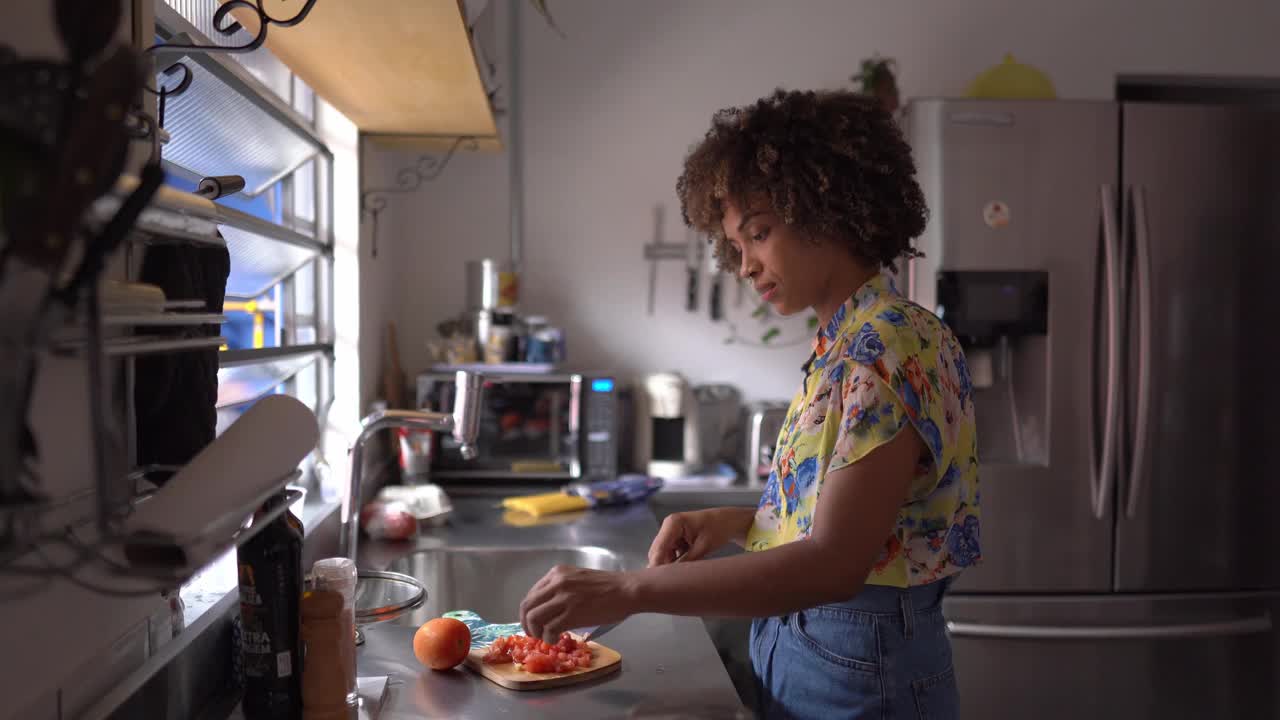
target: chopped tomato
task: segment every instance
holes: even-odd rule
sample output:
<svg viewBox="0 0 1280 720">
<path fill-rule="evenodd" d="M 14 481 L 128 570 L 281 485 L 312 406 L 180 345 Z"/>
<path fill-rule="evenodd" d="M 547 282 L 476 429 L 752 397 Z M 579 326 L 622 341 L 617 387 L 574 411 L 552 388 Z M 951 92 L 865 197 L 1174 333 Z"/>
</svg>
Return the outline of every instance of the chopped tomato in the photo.
<svg viewBox="0 0 1280 720">
<path fill-rule="evenodd" d="M 555 662 L 550 656 L 540 652 L 532 652 L 527 656 L 523 662 L 524 669 L 529 672 L 534 673 L 543 673 L 558 672 Z"/>
<path fill-rule="evenodd" d="M 491 644 L 483 658 L 483 662 L 490 664 L 503 664 L 513 662 L 512 658 L 509 638 L 504 637 L 497 640 Z"/>
<path fill-rule="evenodd" d="M 528 672 L 535 673 L 569 672 L 590 666 L 593 656 L 590 646 L 579 642 L 568 633 L 563 633 L 554 645 L 523 635 L 515 635 L 500 637 L 491 643 L 483 659 L 487 664 L 502 664 L 512 662 L 519 664 Z"/>
</svg>

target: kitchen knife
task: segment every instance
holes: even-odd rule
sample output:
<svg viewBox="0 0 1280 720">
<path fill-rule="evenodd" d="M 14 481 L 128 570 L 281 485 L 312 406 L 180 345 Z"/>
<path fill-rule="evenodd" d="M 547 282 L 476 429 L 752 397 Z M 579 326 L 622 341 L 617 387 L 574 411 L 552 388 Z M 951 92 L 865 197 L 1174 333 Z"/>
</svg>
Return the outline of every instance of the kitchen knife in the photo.
<svg viewBox="0 0 1280 720">
<path fill-rule="evenodd" d="M 696 312 L 698 306 L 700 271 L 700 267 L 703 255 L 703 249 L 695 232 L 689 228 L 687 236 L 688 249 L 687 264 L 687 275 L 688 273 L 686 308 L 688 312 Z"/>
<path fill-rule="evenodd" d="M 573 632 L 582 637 L 582 642 L 586 642 L 596 640 L 604 635 L 621 623 L 617 622 L 579 629 Z"/>
<path fill-rule="evenodd" d="M 589 626 L 571 631 L 582 638 L 582 642 L 596 640 L 606 634 L 619 625 L 622 621 L 612 623 L 608 623 L 595 626 Z M 680 563 L 685 560 L 685 556 L 682 554 L 674 560 L 672 564 Z"/>
<path fill-rule="evenodd" d="M 710 317 L 713 322 L 719 322 L 723 317 L 723 284 L 724 274 L 714 256 L 709 257 L 710 272 L 712 273 L 712 281 L 709 299 L 709 309 Z"/>
<path fill-rule="evenodd" d="M 654 212 L 654 235 L 652 243 L 646 250 L 646 256 L 650 263 L 647 311 L 650 316 L 654 315 L 656 302 L 657 264 L 659 258 L 657 254 L 658 250 L 662 245 L 662 227 L 664 220 L 664 211 L 662 205 L 656 205 Z"/>
</svg>

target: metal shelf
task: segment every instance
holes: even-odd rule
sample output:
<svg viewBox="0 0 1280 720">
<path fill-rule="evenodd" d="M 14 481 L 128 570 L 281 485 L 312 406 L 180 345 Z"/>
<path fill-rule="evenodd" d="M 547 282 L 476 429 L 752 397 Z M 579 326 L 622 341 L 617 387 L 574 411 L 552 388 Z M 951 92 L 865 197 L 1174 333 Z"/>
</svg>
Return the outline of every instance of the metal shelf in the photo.
<svg viewBox="0 0 1280 720">
<path fill-rule="evenodd" d="M 227 368 L 239 366 L 256 364 L 272 360 L 320 353 L 329 354 L 333 351 L 332 344 L 309 344 L 305 345 L 282 346 L 271 348 L 227 350 L 219 354 L 219 360 L 220 368 Z"/>
<path fill-rule="evenodd" d="M 134 356 L 147 354 L 180 352 L 202 350 L 216 350 L 227 341 L 220 336 L 202 338 L 162 339 L 137 337 L 117 338 L 104 341 L 103 346 L 104 354 L 109 357 Z M 73 349 L 79 349 L 84 343 L 74 343 Z"/>
<path fill-rule="evenodd" d="M 245 194 L 255 196 L 317 155 L 332 156 L 301 114 L 289 107 L 239 63 L 215 53 L 171 53 L 157 52 L 157 84 L 166 85 L 166 78 L 158 73 L 178 61 L 190 68 L 192 80 L 189 90 L 167 102 L 164 124 L 173 139 L 164 147 L 164 160 L 199 176 L 235 173 L 246 178 Z M 200 45 L 215 44 L 203 33 L 167 4 L 159 3 L 155 10 L 157 34 L 166 41 L 188 42 Z"/>
<path fill-rule="evenodd" d="M 224 315 L 212 313 L 161 312 L 161 313 L 104 314 L 101 321 L 104 326 L 164 327 L 221 324 L 228 322 Z"/>
<path fill-rule="evenodd" d="M 219 235 L 218 208 L 206 198 L 162 185 L 147 207 L 143 210 L 131 231 L 135 240 L 147 242 L 184 242 L 223 247 L 225 242 Z M 109 221 L 124 200 L 138 184 L 137 176 L 122 176 L 111 191 L 96 200 L 91 207 L 88 216 L 91 225 L 102 225 Z"/>
<path fill-rule="evenodd" d="M 164 186 L 141 216 L 133 231 L 135 239 L 151 243 L 186 242 L 227 247 L 231 257 L 232 272 L 227 282 L 226 295 L 230 297 L 256 298 L 315 258 L 329 251 L 325 244 L 292 229 L 272 223 L 233 208 L 211 202 L 201 196 Z M 91 211 L 93 222 L 105 223 L 137 184 L 137 177 L 127 176 L 120 179 L 113 190 L 95 203 Z"/>
</svg>

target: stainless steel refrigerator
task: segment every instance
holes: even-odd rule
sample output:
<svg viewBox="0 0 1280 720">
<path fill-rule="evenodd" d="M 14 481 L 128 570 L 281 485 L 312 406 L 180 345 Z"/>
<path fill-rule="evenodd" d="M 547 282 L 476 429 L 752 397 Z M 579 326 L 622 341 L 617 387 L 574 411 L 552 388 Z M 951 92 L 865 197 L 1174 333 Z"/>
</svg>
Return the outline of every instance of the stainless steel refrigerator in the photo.
<svg viewBox="0 0 1280 720">
<path fill-rule="evenodd" d="M 910 263 L 908 293 L 951 323 L 968 347 L 978 417 L 983 564 L 965 573 L 946 603 L 965 718 L 1280 718 L 1280 428 L 1280 114 L 1242 107 L 1059 101 L 938 100 L 912 102 L 905 120 L 932 215 L 920 246 L 927 257 Z"/>
</svg>

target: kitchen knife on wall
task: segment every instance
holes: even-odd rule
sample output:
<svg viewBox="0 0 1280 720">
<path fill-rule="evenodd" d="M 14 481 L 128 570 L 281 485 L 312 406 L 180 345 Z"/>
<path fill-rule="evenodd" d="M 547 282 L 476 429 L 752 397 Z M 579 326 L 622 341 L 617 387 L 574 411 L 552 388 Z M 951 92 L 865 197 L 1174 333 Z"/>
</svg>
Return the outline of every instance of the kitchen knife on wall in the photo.
<svg viewBox="0 0 1280 720">
<path fill-rule="evenodd" d="M 654 208 L 654 234 L 652 243 L 645 248 L 645 255 L 650 264 L 649 271 L 648 303 L 647 305 L 648 313 L 651 317 L 655 313 L 656 297 L 658 250 L 662 245 L 662 227 L 664 220 L 663 206 L 659 204 Z"/>
<path fill-rule="evenodd" d="M 699 287 L 702 259 L 704 250 L 695 231 L 690 228 L 687 232 L 688 255 L 687 260 L 687 290 L 686 309 L 690 312 L 696 312 L 698 307 Z"/>
<path fill-rule="evenodd" d="M 717 322 L 723 319 L 723 291 L 724 273 L 720 268 L 713 253 L 709 257 L 709 271 L 712 275 L 711 285 L 708 304 L 710 317 L 713 322 Z"/>
</svg>

